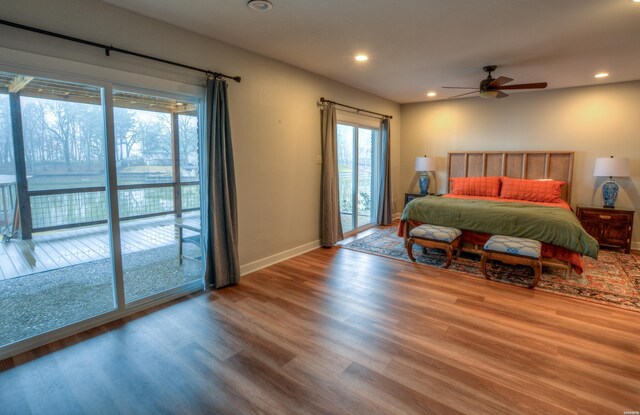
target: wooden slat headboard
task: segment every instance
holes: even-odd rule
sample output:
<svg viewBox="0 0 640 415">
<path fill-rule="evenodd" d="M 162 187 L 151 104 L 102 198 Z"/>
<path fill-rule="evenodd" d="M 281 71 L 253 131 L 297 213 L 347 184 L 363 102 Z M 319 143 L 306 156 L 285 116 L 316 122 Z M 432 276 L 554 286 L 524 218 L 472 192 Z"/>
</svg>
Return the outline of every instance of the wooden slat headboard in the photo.
<svg viewBox="0 0 640 415">
<path fill-rule="evenodd" d="M 492 151 L 484 152 L 475 151 L 471 152 L 448 152 L 448 178 L 463 177 L 504 176 L 515 178 L 561 180 L 568 183 L 563 188 L 561 198 L 570 204 L 571 196 L 574 152 L 550 151 L 508 151 L 504 152 Z M 450 192 L 450 181 L 447 188 Z"/>
</svg>

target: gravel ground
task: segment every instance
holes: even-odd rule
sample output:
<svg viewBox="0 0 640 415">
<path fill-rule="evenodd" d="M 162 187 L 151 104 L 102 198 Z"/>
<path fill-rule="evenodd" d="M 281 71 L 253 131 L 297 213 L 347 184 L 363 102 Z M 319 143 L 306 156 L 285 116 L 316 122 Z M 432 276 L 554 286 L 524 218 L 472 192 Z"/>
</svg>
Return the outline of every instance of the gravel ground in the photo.
<svg viewBox="0 0 640 415">
<path fill-rule="evenodd" d="M 111 261 L 106 259 L 11 279 L 0 282 L 0 345 L 4 345 L 115 309 L 114 302 Z M 178 286 L 201 277 L 201 262 L 185 260 L 182 266 L 178 265 L 177 246 L 173 245 L 125 255 L 123 259 L 126 301 L 130 301 Z M 190 244 L 185 244 L 185 253 L 190 256 L 197 256 L 197 247 Z"/>
</svg>

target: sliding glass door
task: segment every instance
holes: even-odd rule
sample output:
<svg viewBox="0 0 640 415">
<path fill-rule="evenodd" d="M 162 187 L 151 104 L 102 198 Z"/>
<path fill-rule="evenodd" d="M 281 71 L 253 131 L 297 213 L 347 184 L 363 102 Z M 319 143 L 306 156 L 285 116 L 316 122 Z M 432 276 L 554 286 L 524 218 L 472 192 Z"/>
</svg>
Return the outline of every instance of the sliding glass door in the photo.
<svg viewBox="0 0 640 415">
<path fill-rule="evenodd" d="M 0 73 L 0 264 L 0 359 L 8 349 L 28 349 L 30 344 L 41 344 L 74 327 L 85 327 L 93 321 L 124 315 L 129 309 L 203 287 L 200 241 L 199 146 L 199 96 L 174 96 L 160 92 L 142 93 L 124 88 L 113 90 L 109 84 L 90 84 L 11 73 Z"/>
<path fill-rule="evenodd" d="M 340 207 L 343 232 L 349 232 L 375 223 L 376 210 L 375 206 L 378 196 L 379 161 L 380 153 L 379 130 L 362 126 L 339 123 L 337 127 L 337 151 L 338 163 Z"/>
<path fill-rule="evenodd" d="M 199 249 L 200 212 L 199 207 L 197 102 L 162 97 L 116 90 L 114 94 L 114 125 L 115 129 L 120 233 L 124 276 L 125 298 L 127 303 L 151 296 L 199 279 L 202 271 Z"/>
<path fill-rule="evenodd" d="M 115 287 L 106 210 L 106 165 L 104 119 L 105 109 L 101 103 L 101 87 L 0 72 L 0 82 L 9 93 L 0 93 L 0 214 L 3 241 L 0 247 L 0 347 L 112 311 L 116 310 Z"/>
</svg>

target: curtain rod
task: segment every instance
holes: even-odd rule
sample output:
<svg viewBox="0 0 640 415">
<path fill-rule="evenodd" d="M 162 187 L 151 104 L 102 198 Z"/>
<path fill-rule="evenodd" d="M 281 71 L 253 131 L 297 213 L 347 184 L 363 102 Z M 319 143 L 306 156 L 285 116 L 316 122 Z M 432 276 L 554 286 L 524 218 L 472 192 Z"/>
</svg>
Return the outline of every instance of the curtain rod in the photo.
<svg viewBox="0 0 640 415">
<path fill-rule="evenodd" d="M 329 103 L 348 108 L 355 110 L 358 112 L 364 112 L 376 115 L 385 118 L 390 119 L 394 118 L 390 115 L 388 115 L 371 111 L 368 110 L 355 107 L 329 100 L 327 100 L 323 97 L 321 97 L 320 100 L 321 103 Z"/>
<path fill-rule="evenodd" d="M 32 32 L 49 36 L 99 48 L 104 50 L 106 56 L 110 56 L 110 52 L 117 52 L 150 60 L 167 64 L 205 73 L 208 77 L 219 78 L 224 78 L 231 79 L 239 83 L 241 80 L 241 76 L 232 76 L 180 63 L 124 49 L 83 39 L 24 25 L 0 19 L 0 24 Z"/>
</svg>

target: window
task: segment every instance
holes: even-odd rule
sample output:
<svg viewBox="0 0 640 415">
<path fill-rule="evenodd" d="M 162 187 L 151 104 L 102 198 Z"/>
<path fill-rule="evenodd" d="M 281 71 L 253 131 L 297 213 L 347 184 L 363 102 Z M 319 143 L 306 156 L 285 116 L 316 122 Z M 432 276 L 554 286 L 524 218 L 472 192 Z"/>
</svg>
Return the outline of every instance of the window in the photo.
<svg viewBox="0 0 640 415">
<path fill-rule="evenodd" d="M 338 123 L 337 128 L 337 148 L 339 183 L 339 194 L 341 217 L 343 232 L 349 232 L 368 225 L 375 224 L 376 220 L 377 201 L 378 197 L 380 144 L 379 130 L 368 127 L 343 123 Z"/>
</svg>

